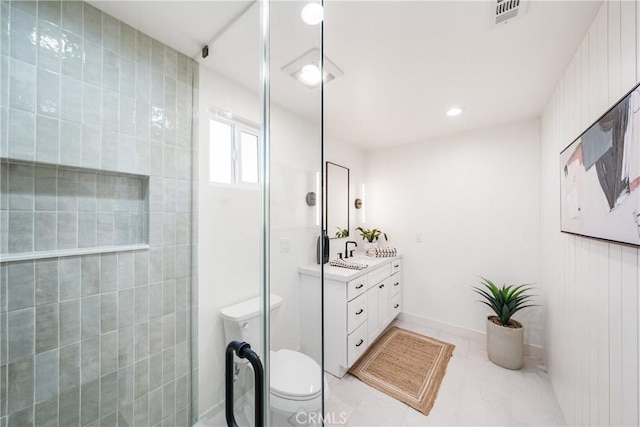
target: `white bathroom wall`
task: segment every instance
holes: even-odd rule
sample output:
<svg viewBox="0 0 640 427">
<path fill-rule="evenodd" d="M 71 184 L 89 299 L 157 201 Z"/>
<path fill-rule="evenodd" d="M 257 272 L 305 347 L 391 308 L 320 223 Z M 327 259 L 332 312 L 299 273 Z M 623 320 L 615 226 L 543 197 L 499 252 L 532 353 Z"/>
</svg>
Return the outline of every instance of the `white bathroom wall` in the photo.
<svg viewBox="0 0 640 427">
<path fill-rule="evenodd" d="M 549 375 L 568 425 L 639 425 L 639 360 L 638 353 L 639 333 L 638 252 L 637 248 L 560 233 L 559 212 L 559 153 L 638 82 L 638 47 L 640 8 L 636 1 L 605 1 L 561 79 L 543 114 L 541 158 L 542 170 L 542 282 L 545 286 L 547 314 L 547 354 Z"/>
<path fill-rule="evenodd" d="M 471 288 L 483 276 L 500 283 L 533 283 L 540 287 L 540 168 L 539 121 L 535 119 L 495 127 L 482 129 L 418 143 L 375 150 L 368 154 L 366 186 L 367 226 L 380 228 L 389 234 L 390 244 L 397 247 L 403 255 L 403 315 L 444 328 L 455 329 L 478 336 L 484 332 L 488 309 L 479 303 Z M 543 307 L 521 311 L 515 317 L 526 325 L 526 342 L 536 346 L 543 345 Z"/>
</svg>

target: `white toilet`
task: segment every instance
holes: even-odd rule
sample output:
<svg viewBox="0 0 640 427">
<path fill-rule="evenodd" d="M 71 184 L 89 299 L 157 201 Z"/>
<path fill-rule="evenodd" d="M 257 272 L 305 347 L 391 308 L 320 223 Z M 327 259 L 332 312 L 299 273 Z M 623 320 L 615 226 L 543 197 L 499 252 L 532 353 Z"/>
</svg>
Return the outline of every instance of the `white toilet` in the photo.
<svg viewBox="0 0 640 427">
<path fill-rule="evenodd" d="M 310 357 L 297 351 L 283 349 L 270 352 L 270 402 L 273 416 L 295 425 L 295 414 L 300 413 L 320 412 L 322 405 L 321 378 L 324 378 L 321 371 L 321 367 Z M 261 336 L 260 299 L 257 297 L 220 310 L 224 323 L 225 338 L 227 343 L 234 340 L 247 342 L 251 345 L 253 350 L 261 356 Z M 272 325 L 276 325 L 278 312 L 283 300 L 279 295 L 271 294 L 270 308 Z M 328 382 L 324 379 L 325 391 L 325 397 L 328 393 Z M 246 360 L 235 359 L 246 364 Z M 306 417 L 300 417 L 300 421 L 305 421 Z"/>
</svg>

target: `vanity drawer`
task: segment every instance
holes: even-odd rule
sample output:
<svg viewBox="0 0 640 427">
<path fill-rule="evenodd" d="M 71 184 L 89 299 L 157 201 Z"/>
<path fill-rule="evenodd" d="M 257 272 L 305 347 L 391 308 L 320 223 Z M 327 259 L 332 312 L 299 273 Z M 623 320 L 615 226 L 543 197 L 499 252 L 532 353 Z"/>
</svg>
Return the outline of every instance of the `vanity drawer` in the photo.
<svg viewBox="0 0 640 427">
<path fill-rule="evenodd" d="M 401 309 L 401 295 L 399 292 L 398 294 L 392 297 L 391 300 L 391 304 L 390 308 L 392 316 L 393 317 L 395 317 L 400 313 Z"/>
<path fill-rule="evenodd" d="M 358 327 L 364 323 L 367 319 L 368 312 L 367 307 L 367 295 L 361 295 L 348 303 L 348 311 L 347 318 L 348 334 L 350 334 Z"/>
<path fill-rule="evenodd" d="M 361 356 L 368 347 L 367 332 L 367 322 L 364 322 L 361 326 L 356 329 L 353 333 L 349 335 L 347 339 L 348 343 L 347 354 L 347 364 L 350 368 L 356 360 Z"/>
<path fill-rule="evenodd" d="M 391 274 L 394 274 L 400 272 L 402 268 L 402 260 L 400 259 L 398 259 L 391 262 Z"/>
<path fill-rule="evenodd" d="M 391 267 L 389 263 L 385 265 L 380 267 L 376 269 L 368 274 L 368 283 L 370 287 L 380 282 L 391 275 Z"/>
<path fill-rule="evenodd" d="M 350 301 L 359 295 L 365 292 L 368 288 L 368 275 L 364 275 L 361 277 L 353 280 L 347 283 L 347 301 Z"/>
<path fill-rule="evenodd" d="M 394 296 L 398 294 L 401 290 L 402 286 L 402 283 L 401 274 L 395 274 L 390 277 L 391 286 L 391 295 Z"/>
</svg>

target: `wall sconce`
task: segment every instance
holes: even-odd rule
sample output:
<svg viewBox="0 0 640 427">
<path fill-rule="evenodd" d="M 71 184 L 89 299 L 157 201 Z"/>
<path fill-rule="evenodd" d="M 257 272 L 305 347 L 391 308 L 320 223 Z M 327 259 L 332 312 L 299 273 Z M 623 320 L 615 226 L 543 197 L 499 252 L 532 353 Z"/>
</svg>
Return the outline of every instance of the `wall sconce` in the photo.
<svg viewBox="0 0 640 427">
<path fill-rule="evenodd" d="M 365 195 L 365 184 L 363 183 L 361 184 L 360 199 L 355 200 L 357 204 L 357 200 L 360 200 L 360 207 L 356 206 L 356 210 L 357 209 L 363 208 L 361 210 L 361 224 L 365 224 L 366 220 L 365 213 L 365 209 L 363 205 L 365 203 L 362 201 L 366 200 Z"/>
<path fill-rule="evenodd" d="M 321 189 L 321 178 L 320 171 L 315 171 L 315 192 L 307 193 L 307 204 L 310 206 L 315 206 L 315 225 L 320 227 L 321 217 L 321 209 L 320 211 L 321 206 L 317 202 L 318 194 L 323 195 L 320 193 Z M 309 194 L 313 194 L 312 198 Z M 311 202 L 314 204 L 309 204 Z"/>
<path fill-rule="evenodd" d="M 306 195 L 306 204 L 311 207 L 316 206 L 317 200 L 317 196 L 315 192 L 308 192 Z"/>
</svg>

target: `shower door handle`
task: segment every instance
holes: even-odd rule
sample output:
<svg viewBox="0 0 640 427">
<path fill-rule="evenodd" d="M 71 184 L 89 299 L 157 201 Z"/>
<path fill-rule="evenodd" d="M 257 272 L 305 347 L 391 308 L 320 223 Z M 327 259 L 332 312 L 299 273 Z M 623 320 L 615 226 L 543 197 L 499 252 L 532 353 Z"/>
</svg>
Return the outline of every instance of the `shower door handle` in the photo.
<svg viewBox="0 0 640 427">
<path fill-rule="evenodd" d="M 228 427 L 238 427 L 234 414 L 233 388 L 234 378 L 233 367 L 234 361 L 233 357 L 234 353 L 241 358 L 246 358 L 251 364 L 254 370 L 255 382 L 255 427 L 264 427 L 263 404 L 263 383 L 264 381 L 262 364 L 257 354 L 252 350 L 250 345 L 245 342 L 233 341 L 228 344 L 226 349 L 225 372 L 225 414 Z"/>
</svg>

